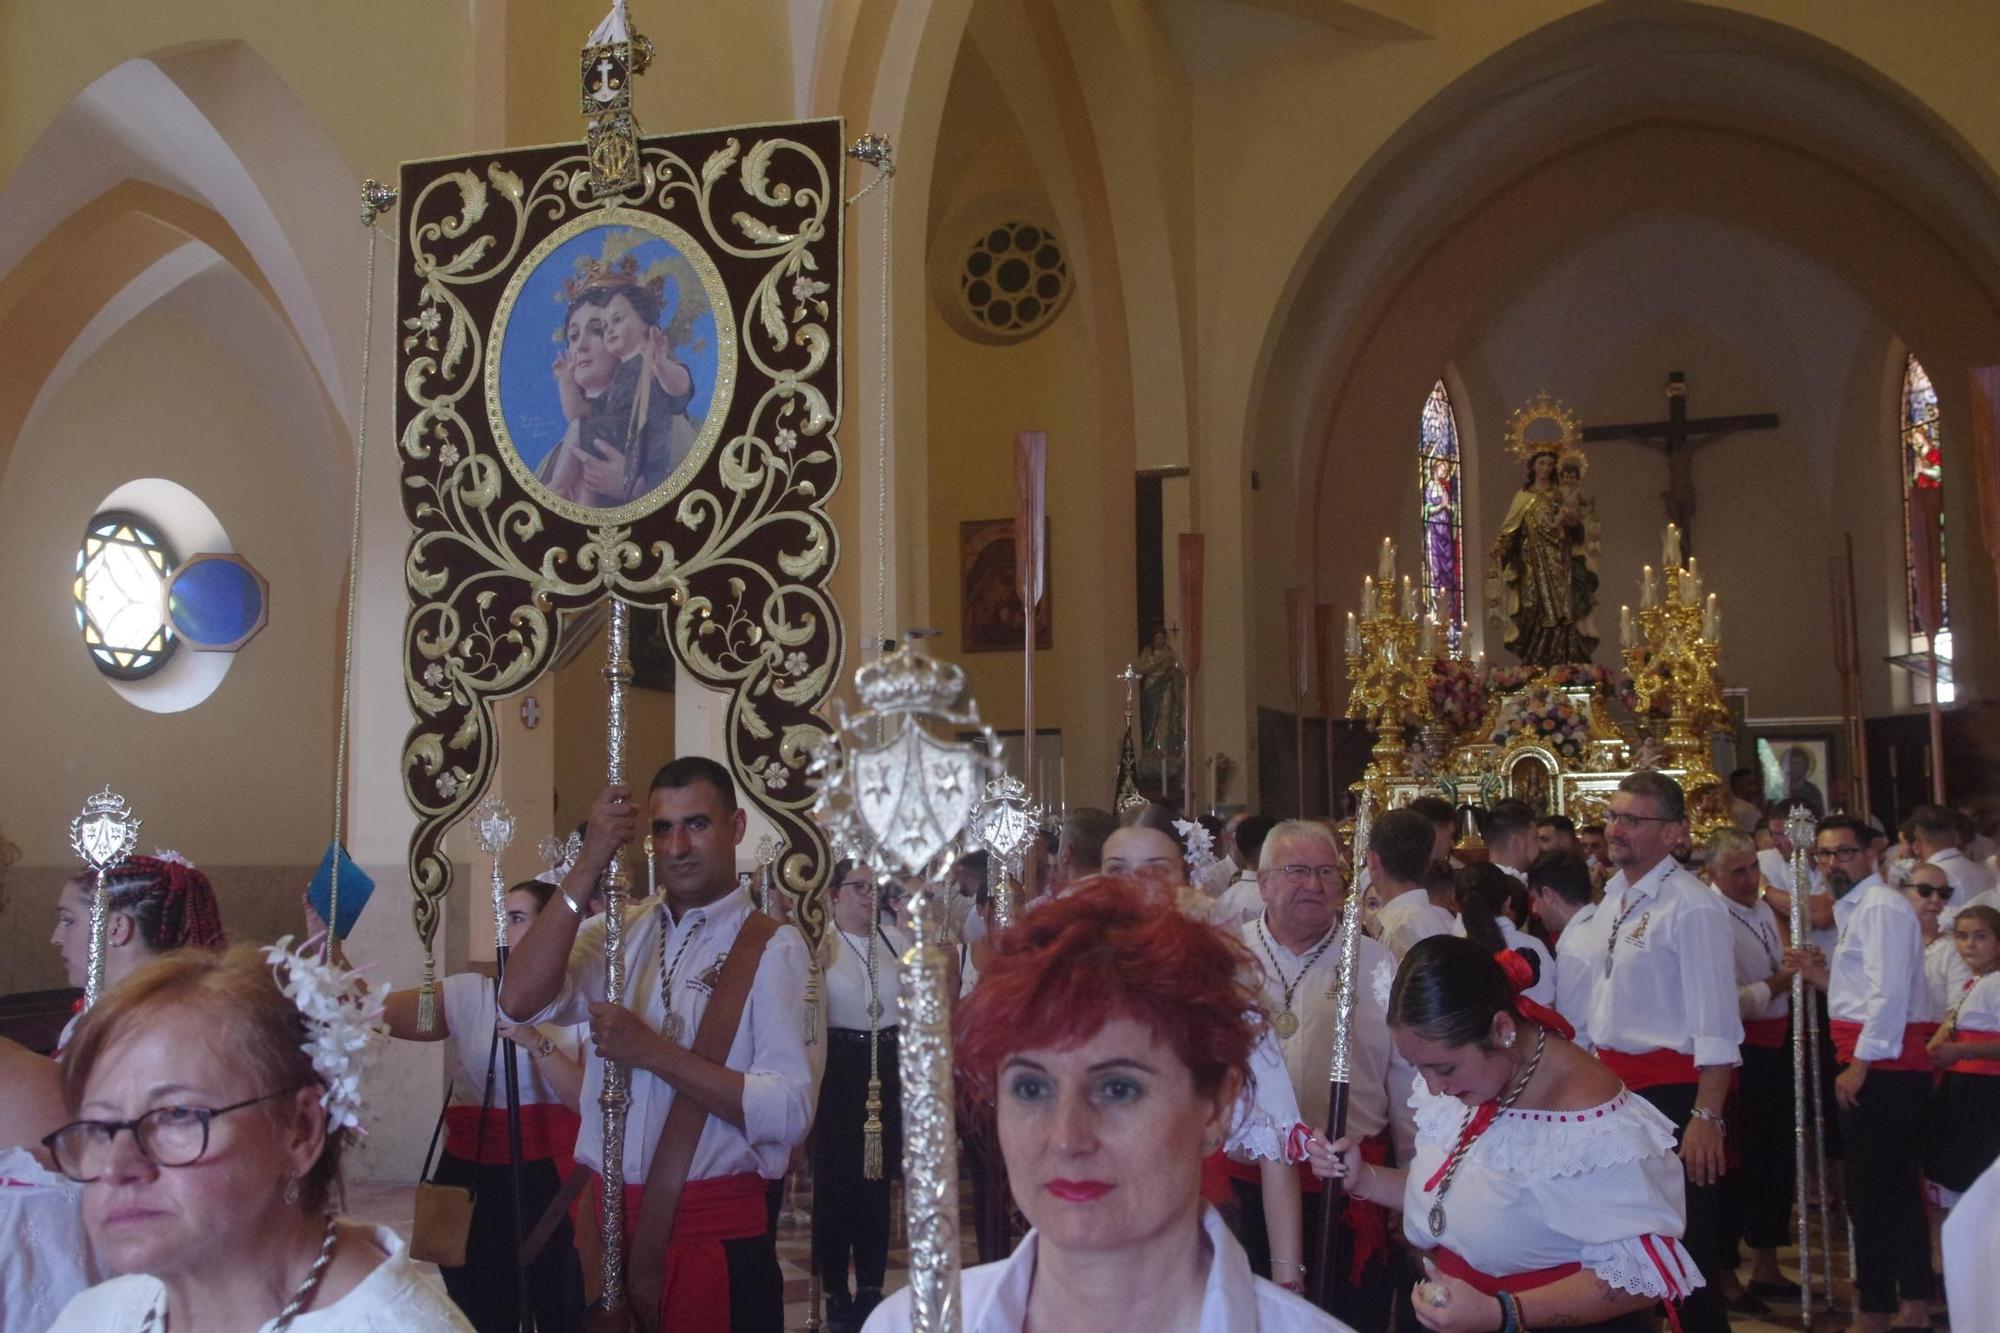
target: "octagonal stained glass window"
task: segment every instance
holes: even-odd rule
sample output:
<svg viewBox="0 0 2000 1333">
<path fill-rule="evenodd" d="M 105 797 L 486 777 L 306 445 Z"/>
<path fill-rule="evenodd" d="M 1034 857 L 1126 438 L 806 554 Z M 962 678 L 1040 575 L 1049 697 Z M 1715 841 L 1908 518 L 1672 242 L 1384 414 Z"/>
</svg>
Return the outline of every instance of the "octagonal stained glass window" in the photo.
<svg viewBox="0 0 2000 1333">
<path fill-rule="evenodd" d="M 130 511 L 108 510 L 91 519 L 76 557 L 73 593 L 78 625 L 95 666 L 106 676 L 127 681 L 145 679 L 165 666 L 179 644 L 167 617 L 165 585 L 178 560 L 161 532 L 143 517 Z"/>
</svg>

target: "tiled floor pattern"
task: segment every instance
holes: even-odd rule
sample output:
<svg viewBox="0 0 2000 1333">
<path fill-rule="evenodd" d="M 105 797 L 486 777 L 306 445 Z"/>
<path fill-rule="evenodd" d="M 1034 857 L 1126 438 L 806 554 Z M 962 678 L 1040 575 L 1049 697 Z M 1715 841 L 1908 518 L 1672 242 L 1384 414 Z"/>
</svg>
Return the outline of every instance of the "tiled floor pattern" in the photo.
<svg viewBox="0 0 2000 1333">
<path fill-rule="evenodd" d="M 786 1281 L 787 1327 L 792 1330 L 805 1330 L 808 1320 L 810 1183 L 797 1175 L 790 1181 L 780 1220 L 778 1253 Z M 409 1233 L 414 1198 L 412 1186 L 358 1185 L 349 1189 L 349 1215 L 394 1227 L 406 1237 Z M 1776 1305 L 1769 1317 L 1734 1316 L 1731 1327 L 1744 1333 L 1776 1333 L 1780 1330 L 1798 1330 L 1801 1326 L 1797 1305 Z M 892 1290 L 904 1285 L 907 1253 L 899 1242 L 891 1250 L 888 1287 Z M 961 1199 L 967 1209 L 962 1226 L 965 1264 L 975 1262 L 969 1201 L 972 1194 L 968 1183 L 961 1187 Z M 1836 1292 L 1844 1311 L 1847 1298 L 1845 1236 L 1837 1233 L 1835 1271 L 1841 1278 Z M 1817 1330 L 1844 1328 L 1847 1320 L 1823 1313 L 1815 1323 Z M 1780 1261 L 1789 1278 L 1797 1280 L 1794 1250 L 1782 1251 Z M 894 1234 L 901 1237 L 900 1190 L 897 1186 Z"/>
</svg>

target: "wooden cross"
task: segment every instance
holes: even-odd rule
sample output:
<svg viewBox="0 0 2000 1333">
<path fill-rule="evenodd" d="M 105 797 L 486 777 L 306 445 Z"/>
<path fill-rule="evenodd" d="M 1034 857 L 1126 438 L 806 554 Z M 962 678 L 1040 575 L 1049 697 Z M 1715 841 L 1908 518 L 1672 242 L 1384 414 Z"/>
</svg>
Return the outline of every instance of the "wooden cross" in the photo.
<svg viewBox="0 0 2000 1333">
<path fill-rule="evenodd" d="M 1700 447 L 1739 431 L 1776 429 L 1780 422 L 1778 415 L 1770 413 L 1691 419 L 1687 416 L 1685 374 L 1679 370 L 1669 374 L 1666 392 L 1670 410 L 1666 421 L 1585 427 L 1580 434 L 1583 441 L 1627 440 L 1663 449 L 1668 463 L 1668 487 L 1662 494 L 1668 520 L 1679 526 L 1686 552 L 1693 552 L 1692 529 L 1697 500 L 1692 477 L 1692 453 Z"/>
</svg>

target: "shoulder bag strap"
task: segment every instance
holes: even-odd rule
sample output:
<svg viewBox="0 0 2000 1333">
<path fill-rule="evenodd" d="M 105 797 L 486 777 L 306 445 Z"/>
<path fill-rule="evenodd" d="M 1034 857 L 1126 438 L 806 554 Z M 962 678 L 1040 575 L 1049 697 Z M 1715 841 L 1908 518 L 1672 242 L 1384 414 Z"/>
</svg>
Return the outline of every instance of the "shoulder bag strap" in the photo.
<svg viewBox="0 0 2000 1333">
<path fill-rule="evenodd" d="M 448 1084 L 440 1111 L 419 1177 L 420 1181 L 428 1181 L 431 1177 L 438 1151 L 447 1112 L 451 1104 L 451 1089 Z M 498 1034 L 496 1021 L 492 1043 L 489 1047 L 489 1057 L 476 1156 L 483 1156 L 484 1114 L 486 1107 L 490 1104 L 493 1088 L 493 1062 L 496 1055 Z"/>
<path fill-rule="evenodd" d="M 697 1143 L 709 1115 L 693 1098 L 677 1091 L 648 1169 L 639 1215 L 630 1237 L 626 1266 L 628 1293 L 641 1328 L 656 1327 L 663 1280 L 662 1261 Z M 694 1054 L 718 1064 L 726 1064 L 764 949 L 779 927 L 775 919 L 755 911 L 748 914 L 731 948 L 690 1047 Z M 607 1199 L 607 1208 L 620 1205 Z"/>
</svg>

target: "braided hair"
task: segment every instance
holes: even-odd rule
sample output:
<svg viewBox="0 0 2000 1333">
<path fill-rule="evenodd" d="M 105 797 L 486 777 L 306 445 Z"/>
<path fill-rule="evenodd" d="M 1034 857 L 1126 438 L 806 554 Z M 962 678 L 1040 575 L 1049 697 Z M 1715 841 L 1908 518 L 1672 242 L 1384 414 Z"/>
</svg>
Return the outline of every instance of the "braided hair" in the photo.
<svg viewBox="0 0 2000 1333">
<path fill-rule="evenodd" d="M 196 867 L 174 859 L 134 855 L 107 872 L 105 880 L 109 910 L 130 917 L 138 936 L 148 951 L 160 955 L 186 946 L 220 950 L 227 945 L 214 892 L 206 876 Z"/>
</svg>

